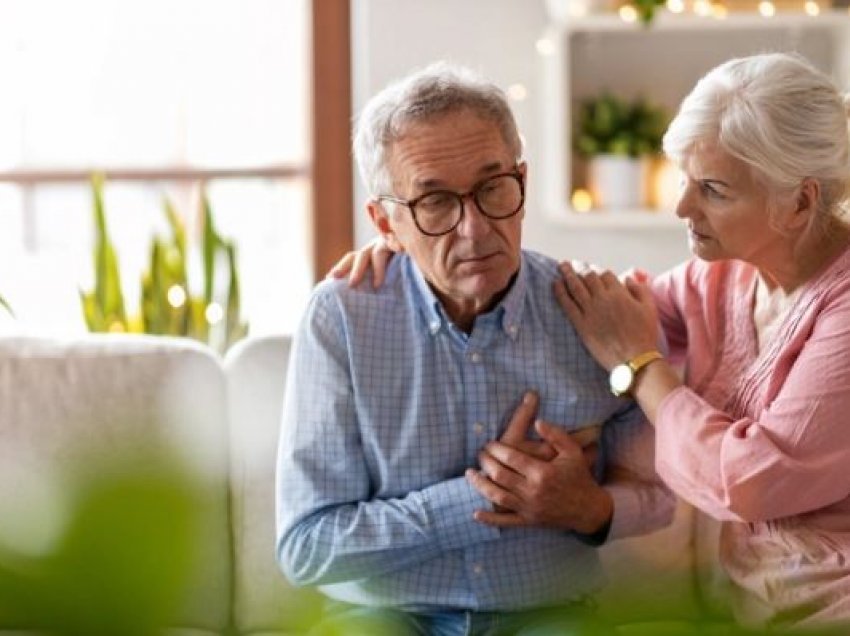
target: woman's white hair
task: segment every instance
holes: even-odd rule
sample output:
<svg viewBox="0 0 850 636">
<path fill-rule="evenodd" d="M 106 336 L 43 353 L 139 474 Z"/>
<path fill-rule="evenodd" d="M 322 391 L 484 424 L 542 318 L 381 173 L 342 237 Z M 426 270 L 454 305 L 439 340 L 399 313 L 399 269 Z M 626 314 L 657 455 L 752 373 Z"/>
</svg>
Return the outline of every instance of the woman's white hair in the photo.
<svg viewBox="0 0 850 636">
<path fill-rule="evenodd" d="M 708 72 L 685 99 L 663 138 L 664 153 L 680 165 L 685 155 L 699 142 L 716 142 L 722 150 L 749 165 L 754 175 L 774 195 L 794 190 L 806 177 L 816 180 L 820 187 L 819 222 L 827 224 L 840 212 L 847 194 L 847 186 L 850 175 L 850 142 L 848 138 L 848 114 L 850 99 L 841 95 L 830 79 L 798 54 L 771 53 L 729 60 Z"/>
<path fill-rule="evenodd" d="M 503 91 L 466 68 L 442 62 L 437 62 L 383 89 L 368 102 L 359 116 L 353 138 L 353 149 L 361 176 L 372 196 L 390 193 L 392 182 L 388 167 L 389 150 L 394 142 L 402 137 L 410 124 L 429 120 L 467 109 L 486 119 L 492 120 L 498 127 L 508 148 L 518 161 L 521 156 L 521 143 L 515 120 Z"/>
</svg>

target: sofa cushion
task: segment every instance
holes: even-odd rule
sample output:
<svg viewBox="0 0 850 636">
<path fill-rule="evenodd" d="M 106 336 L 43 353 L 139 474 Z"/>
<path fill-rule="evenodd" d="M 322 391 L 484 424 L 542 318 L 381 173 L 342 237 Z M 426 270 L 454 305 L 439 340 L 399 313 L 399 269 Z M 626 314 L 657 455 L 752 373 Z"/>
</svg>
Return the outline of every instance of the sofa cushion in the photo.
<svg viewBox="0 0 850 636">
<path fill-rule="evenodd" d="M 275 470 L 277 446 L 291 340 L 285 336 L 265 336 L 241 341 L 228 352 L 224 364 L 227 379 L 231 430 L 231 478 L 233 501 L 235 572 L 234 622 L 240 633 L 279 632 L 302 633 L 315 619 L 323 601 L 321 595 L 313 589 L 298 589 L 290 586 L 277 566 L 275 555 Z"/>
<path fill-rule="evenodd" d="M 25 337 L 0 338 L 0 515 L 0 543 L 33 558 L 51 553 L 69 521 L 72 489 L 66 488 L 69 475 L 84 481 L 102 465 L 89 454 L 96 448 L 102 458 L 120 457 L 130 463 L 167 455 L 179 458 L 180 469 L 188 472 L 204 498 L 198 503 L 200 531 L 195 534 L 196 559 L 192 563 L 187 597 L 182 601 L 174 627 L 222 632 L 230 622 L 231 571 L 230 528 L 227 475 L 227 428 L 224 378 L 217 357 L 206 348 L 189 340 L 154 337 L 101 335 L 68 341 Z M 0 615 L 0 627 L 12 629 L 34 625 L 7 624 Z"/>
</svg>

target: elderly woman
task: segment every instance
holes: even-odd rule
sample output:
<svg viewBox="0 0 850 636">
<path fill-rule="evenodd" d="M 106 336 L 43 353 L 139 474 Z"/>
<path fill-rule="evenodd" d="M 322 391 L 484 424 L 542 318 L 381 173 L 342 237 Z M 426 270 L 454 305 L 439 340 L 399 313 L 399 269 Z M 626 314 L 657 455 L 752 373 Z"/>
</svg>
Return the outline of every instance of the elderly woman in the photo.
<svg viewBox="0 0 850 636">
<path fill-rule="evenodd" d="M 664 138 L 664 151 L 685 173 L 676 214 L 687 222 L 693 259 L 652 281 L 640 273 L 621 280 L 611 273 L 565 264 L 554 290 L 565 312 L 595 359 L 612 373 L 612 389 L 636 399 L 656 429 L 656 471 L 679 496 L 722 522 L 720 559 L 735 587 L 734 610 L 744 623 L 810 625 L 850 620 L 850 421 L 844 421 L 850 411 L 850 232 L 841 219 L 850 169 L 847 101 L 824 75 L 797 55 L 767 54 L 732 60 L 710 71 L 685 99 Z M 482 513 L 479 520 L 496 525 L 540 524 L 543 504 L 561 486 L 557 471 L 541 469 L 542 462 L 496 441 L 481 456 L 485 475 L 470 475 L 473 484 L 493 502 L 514 512 Z M 659 320 L 668 341 L 666 357 L 656 354 Z M 557 447 L 555 432 L 544 426 L 539 431 Z M 372 250 L 372 263 L 380 265 L 380 250 Z M 536 480 L 516 479 L 535 471 Z"/>
<path fill-rule="evenodd" d="M 655 348 L 659 318 L 669 345 L 668 358 L 652 361 L 637 373 L 630 391 L 656 429 L 656 469 L 676 494 L 723 523 L 720 551 L 722 564 L 737 588 L 735 613 L 745 622 L 824 622 L 850 619 L 850 421 L 844 422 L 850 409 L 850 245 L 848 227 L 840 220 L 849 174 L 847 103 L 826 77 L 797 56 L 770 54 L 728 61 L 707 74 L 686 98 L 664 137 L 664 152 L 681 167 L 685 177 L 676 215 L 687 221 L 689 244 L 696 258 L 647 284 L 630 277 L 623 284 L 609 272 L 577 271 L 563 264 L 564 282 L 555 288 L 562 306 L 596 360 L 609 369 Z M 684 381 L 673 368 L 684 363 Z"/>
</svg>

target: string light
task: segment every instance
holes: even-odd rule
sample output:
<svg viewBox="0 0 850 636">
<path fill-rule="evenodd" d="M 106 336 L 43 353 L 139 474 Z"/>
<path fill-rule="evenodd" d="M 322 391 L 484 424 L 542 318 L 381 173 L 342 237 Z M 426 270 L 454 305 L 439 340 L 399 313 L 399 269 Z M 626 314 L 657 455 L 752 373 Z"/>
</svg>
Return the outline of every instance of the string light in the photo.
<svg viewBox="0 0 850 636">
<path fill-rule="evenodd" d="M 804 5 L 804 9 L 806 14 L 812 17 L 817 17 L 820 13 L 820 7 L 818 3 L 813 0 L 806 0 Z"/>
<path fill-rule="evenodd" d="M 707 0 L 695 0 L 693 4 L 693 10 L 696 15 L 703 17 L 707 17 L 712 15 L 712 7 L 711 3 Z"/>
<path fill-rule="evenodd" d="M 761 15 L 768 18 L 775 16 L 776 10 L 775 5 L 769 0 L 762 0 L 758 5 L 758 10 Z"/>
<path fill-rule="evenodd" d="M 167 292 L 167 299 L 169 304 L 174 308 L 179 308 L 183 306 L 186 300 L 186 292 L 182 286 L 175 284 L 170 287 Z"/>
<path fill-rule="evenodd" d="M 712 14 L 714 18 L 719 19 L 724 19 L 728 17 L 728 8 L 722 3 L 717 2 L 712 4 Z"/>
<path fill-rule="evenodd" d="M 205 314 L 207 321 L 210 325 L 214 325 L 220 322 L 224 316 L 223 308 L 217 303 L 213 302 L 206 307 Z"/>
<path fill-rule="evenodd" d="M 542 56 L 552 56 L 555 52 L 555 46 L 551 39 L 545 38 L 541 38 L 536 41 L 535 47 L 538 53 Z"/>
<path fill-rule="evenodd" d="M 620 17 L 623 21 L 631 23 L 636 21 L 638 16 L 637 12 L 634 6 L 630 5 L 624 5 L 620 7 L 618 12 Z"/>
<path fill-rule="evenodd" d="M 675 14 L 679 14 L 683 13 L 685 9 L 685 5 L 683 0 L 667 0 L 666 7 L 670 12 Z"/>
<path fill-rule="evenodd" d="M 583 213 L 588 212 L 592 209 L 593 202 L 591 194 L 585 189 L 581 188 L 577 188 L 572 194 L 571 201 L 573 209 L 577 212 Z"/>
</svg>

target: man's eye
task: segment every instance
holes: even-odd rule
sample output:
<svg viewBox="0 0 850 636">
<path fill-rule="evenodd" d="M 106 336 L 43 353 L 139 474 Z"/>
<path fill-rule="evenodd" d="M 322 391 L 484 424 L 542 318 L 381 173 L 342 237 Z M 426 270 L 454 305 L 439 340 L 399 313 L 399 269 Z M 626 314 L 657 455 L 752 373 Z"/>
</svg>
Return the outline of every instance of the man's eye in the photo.
<svg viewBox="0 0 850 636">
<path fill-rule="evenodd" d="M 447 193 L 432 193 L 420 200 L 419 205 L 423 208 L 429 210 L 439 210 L 448 208 L 453 205 L 453 197 Z"/>
</svg>

